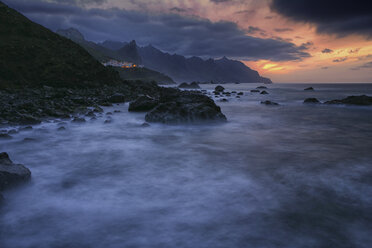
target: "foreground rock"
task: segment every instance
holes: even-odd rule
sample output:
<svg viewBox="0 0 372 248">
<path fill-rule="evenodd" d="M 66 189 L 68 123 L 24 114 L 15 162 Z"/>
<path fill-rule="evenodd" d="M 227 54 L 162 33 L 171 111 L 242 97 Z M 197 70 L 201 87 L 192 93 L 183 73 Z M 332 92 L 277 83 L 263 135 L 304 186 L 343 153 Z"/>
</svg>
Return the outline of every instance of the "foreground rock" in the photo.
<svg viewBox="0 0 372 248">
<path fill-rule="evenodd" d="M 7 153 L 0 153 L 0 190 L 3 190 L 10 187 L 22 182 L 29 180 L 31 176 L 31 173 L 29 169 L 28 169 L 24 166 L 20 164 L 14 164 L 10 159 Z"/>
<path fill-rule="evenodd" d="M 159 100 L 159 104 L 145 116 L 146 122 L 154 122 L 168 124 L 185 124 L 205 122 L 209 121 L 220 122 L 226 122 L 226 117 L 221 112 L 220 107 L 216 105 L 212 99 L 202 94 L 198 94 L 194 92 L 186 92 L 188 91 L 181 92 L 171 89 L 166 89 L 161 96 Z"/>
<path fill-rule="evenodd" d="M 133 112 L 144 112 L 152 110 L 157 104 L 158 106 L 159 101 L 155 99 L 148 96 L 139 96 L 135 101 L 131 102 L 129 106 L 128 111 Z"/>
<path fill-rule="evenodd" d="M 189 84 L 187 83 L 181 83 L 178 87 L 178 88 L 187 89 L 200 89 L 200 87 L 198 83 L 197 82 L 193 82 Z"/>
<path fill-rule="evenodd" d="M 319 104 L 320 102 L 318 99 L 314 98 L 308 98 L 304 100 L 304 103 L 306 103 Z"/>
<path fill-rule="evenodd" d="M 372 105 L 372 97 L 370 97 L 365 95 L 361 95 L 359 96 L 350 96 L 346 98 L 340 100 L 336 100 L 326 101 L 325 104 L 341 104 L 354 105 L 358 105 L 365 106 Z"/>
</svg>

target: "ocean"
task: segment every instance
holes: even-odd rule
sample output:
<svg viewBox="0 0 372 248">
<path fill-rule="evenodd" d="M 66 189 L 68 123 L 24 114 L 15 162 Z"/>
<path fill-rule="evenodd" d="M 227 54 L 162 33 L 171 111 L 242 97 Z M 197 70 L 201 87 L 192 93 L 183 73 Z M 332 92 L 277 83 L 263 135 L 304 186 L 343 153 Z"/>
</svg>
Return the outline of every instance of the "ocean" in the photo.
<svg viewBox="0 0 372 248">
<path fill-rule="evenodd" d="M 112 123 L 105 124 L 106 114 L 85 123 L 73 123 L 65 121 L 50 121 L 13 135 L 13 139 L 0 141 L 0 152 L 7 152 L 14 162 L 26 165 L 32 172 L 31 182 L 3 193 L 6 200 L 0 211 L 0 248 L 64 248 L 159 247 L 196 248 L 242 247 L 265 248 L 277 247 L 294 248 L 304 247 L 371 248 L 372 242 L 372 106 L 358 106 L 303 104 L 305 98 L 314 97 L 322 101 L 339 99 L 352 95 L 372 95 L 372 84 L 269 84 L 266 96 L 249 92 L 259 84 L 225 84 L 226 91 L 245 92 L 239 99 L 234 93 L 226 102 L 216 101 L 229 121 L 223 124 L 187 125 L 171 126 L 152 123 L 150 127 L 141 127 L 145 113 L 127 113 L 128 103 L 104 108 L 106 112 L 112 112 Z M 280 106 L 267 106 L 259 103 L 265 100 L 277 102 Z M 210 93 L 216 85 L 200 85 Z M 303 91 L 310 86 L 314 87 L 315 91 Z M 67 127 L 65 131 L 56 131 L 61 126 Z"/>
</svg>

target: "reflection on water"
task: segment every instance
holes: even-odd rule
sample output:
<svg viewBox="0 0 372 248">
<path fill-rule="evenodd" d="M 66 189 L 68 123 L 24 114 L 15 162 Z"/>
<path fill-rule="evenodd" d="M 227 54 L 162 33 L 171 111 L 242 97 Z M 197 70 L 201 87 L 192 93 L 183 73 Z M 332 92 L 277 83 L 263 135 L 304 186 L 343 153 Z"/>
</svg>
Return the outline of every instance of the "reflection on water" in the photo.
<svg viewBox="0 0 372 248">
<path fill-rule="evenodd" d="M 140 127 L 145 114 L 128 114 L 126 105 L 114 106 L 122 112 L 113 114 L 113 123 L 104 124 L 104 117 L 81 124 L 65 123 L 66 131 L 58 131 L 59 123 L 46 123 L 15 135 L 13 139 L 0 141 L 0 151 L 7 151 L 15 162 L 25 164 L 32 170 L 33 178 L 30 184 L 4 193 L 7 202 L 0 210 L 0 248 L 25 247 L 77 247 L 111 248 L 117 247 L 367 247 L 372 246 L 372 107 L 323 106 L 302 105 L 303 99 L 309 97 L 327 100 L 353 94 L 372 94 L 372 85 L 332 85 L 316 86 L 315 92 L 303 92 L 304 85 L 269 85 L 269 95 L 263 96 L 248 92 L 254 85 L 226 85 L 227 90 L 246 91 L 245 96 L 219 104 L 230 121 L 223 125 L 173 126 L 153 125 L 147 128 Z M 261 105 L 259 101 L 267 99 L 279 102 L 282 106 L 272 107 Z M 105 110 L 113 112 L 112 107 Z"/>
</svg>

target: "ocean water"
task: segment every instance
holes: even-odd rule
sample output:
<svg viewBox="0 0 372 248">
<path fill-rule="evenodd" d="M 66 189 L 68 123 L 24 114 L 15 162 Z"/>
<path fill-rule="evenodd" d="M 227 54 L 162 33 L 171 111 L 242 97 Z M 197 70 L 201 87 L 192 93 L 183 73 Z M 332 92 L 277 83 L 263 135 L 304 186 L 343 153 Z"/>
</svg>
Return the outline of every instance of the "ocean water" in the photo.
<svg viewBox="0 0 372 248">
<path fill-rule="evenodd" d="M 231 84 L 223 86 L 229 91 L 242 91 L 246 94 L 239 99 L 233 95 L 227 103 L 215 100 L 229 120 L 226 124 L 172 126 L 153 124 L 148 128 L 141 127 L 145 113 L 127 113 L 128 104 L 105 108 L 105 112 L 122 111 L 112 115 L 112 123 L 103 124 L 108 117 L 104 114 L 95 120 L 89 120 L 85 123 L 57 122 L 44 123 L 14 135 L 12 140 L 0 140 L 0 151 L 8 152 L 14 162 L 25 164 L 32 172 L 31 183 L 4 192 L 5 203 L 0 209 L 0 248 L 52 248 L 170 247 L 189 248 L 248 247 L 267 248 L 276 247 L 295 248 L 304 247 L 371 248 L 372 242 L 372 107 L 315 105 L 303 105 L 303 100 L 308 97 L 315 97 L 322 101 L 363 94 L 372 95 L 372 84 L 335 84 L 313 85 L 314 92 L 302 90 L 311 85 L 295 84 L 268 84 L 269 96 L 250 92 L 256 84 Z M 261 99 L 278 102 L 281 106 L 267 106 L 260 104 Z M 216 85 L 203 85 L 210 92 Z M 66 131 L 56 131 L 61 126 L 66 126 Z"/>
</svg>

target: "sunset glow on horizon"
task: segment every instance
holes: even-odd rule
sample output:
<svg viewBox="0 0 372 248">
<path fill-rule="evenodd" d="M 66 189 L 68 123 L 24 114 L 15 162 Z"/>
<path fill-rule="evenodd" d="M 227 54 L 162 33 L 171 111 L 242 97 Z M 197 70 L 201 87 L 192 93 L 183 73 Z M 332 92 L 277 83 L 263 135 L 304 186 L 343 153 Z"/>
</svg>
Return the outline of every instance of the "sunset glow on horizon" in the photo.
<svg viewBox="0 0 372 248">
<path fill-rule="evenodd" d="M 122 41 L 136 40 L 138 44 L 143 46 L 151 44 L 164 51 L 189 56 L 220 58 L 224 56 L 241 61 L 264 76 L 271 78 L 273 82 L 372 82 L 372 32 L 370 26 L 371 19 L 368 15 L 369 3 L 365 6 L 353 7 L 350 13 L 345 10 L 347 6 L 343 3 L 333 9 L 327 5 L 321 10 L 322 2 L 306 0 L 288 8 L 288 1 L 280 0 L 137 0 L 130 1 L 110 0 L 84 0 L 67 1 L 45 0 L 5 0 L 11 5 L 33 20 L 52 29 L 75 27 L 81 31 L 89 40 L 102 42 L 106 39 Z M 37 5 L 45 10 L 33 8 Z M 309 7 L 300 9 L 301 5 Z M 344 12 L 345 18 L 339 16 Z M 359 14 L 363 19 L 359 19 Z"/>
</svg>

